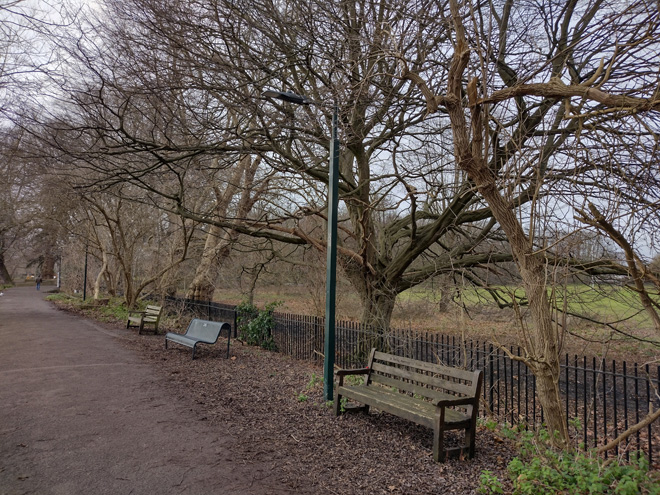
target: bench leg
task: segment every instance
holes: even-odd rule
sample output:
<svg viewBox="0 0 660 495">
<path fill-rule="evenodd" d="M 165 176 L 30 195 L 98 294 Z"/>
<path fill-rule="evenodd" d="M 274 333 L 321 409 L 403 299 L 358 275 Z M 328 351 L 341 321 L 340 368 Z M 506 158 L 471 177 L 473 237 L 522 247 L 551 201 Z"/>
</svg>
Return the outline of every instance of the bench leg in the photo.
<svg viewBox="0 0 660 495">
<path fill-rule="evenodd" d="M 465 447 L 468 451 L 468 455 L 470 459 L 474 458 L 475 452 L 475 437 L 476 432 L 474 426 L 472 426 L 465 429 Z"/>
<path fill-rule="evenodd" d="M 444 408 L 440 407 L 435 414 L 434 436 L 433 447 L 433 458 L 435 462 L 445 462 L 444 435 Z"/>
<path fill-rule="evenodd" d="M 192 348 L 192 356 L 191 360 L 194 360 L 195 358 L 196 347 L 196 343 L 195 343 Z"/>
<path fill-rule="evenodd" d="M 339 416 L 341 413 L 341 407 L 340 403 L 342 396 L 337 393 L 337 391 L 335 391 L 335 395 L 333 404 L 334 408 L 335 416 Z"/>
</svg>

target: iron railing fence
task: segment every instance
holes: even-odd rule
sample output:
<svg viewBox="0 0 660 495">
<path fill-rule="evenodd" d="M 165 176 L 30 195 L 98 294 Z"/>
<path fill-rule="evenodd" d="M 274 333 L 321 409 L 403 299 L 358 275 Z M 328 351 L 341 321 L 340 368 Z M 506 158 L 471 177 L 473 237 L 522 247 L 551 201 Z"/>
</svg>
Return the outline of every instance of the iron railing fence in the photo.
<svg viewBox="0 0 660 495">
<path fill-rule="evenodd" d="M 536 380 L 534 376 L 519 358 L 523 355 L 521 347 L 500 348 L 489 343 L 462 339 L 430 332 L 391 329 L 385 334 L 368 329 L 355 322 L 337 321 L 335 334 L 336 342 L 336 365 L 342 368 L 363 367 L 366 363 L 366 348 L 375 345 L 392 353 L 419 360 L 484 371 L 483 403 L 485 409 L 499 421 L 536 429 L 544 423 L 544 413 L 537 399 Z M 577 441 L 588 447 L 597 447 L 616 437 L 660 406 L 660 366 L 612 361 L 566 354 L 562 359 L 559 384 L 569 428 Z M 324 318 L 275 312 L 273 336 L 278 351 L 298 359 L 322 361 L 324 345 Z M 167 303 L 177 309 L 205 319 L 229 322 L 236 333 L 236 306 L 217 303 L 169 298 Z M 613 453 L 628 458 L 632 451 L 643 451 L 652 464 L 660 459 L 660 425 L 650 424 L 621 443 Z"/>
</svg>

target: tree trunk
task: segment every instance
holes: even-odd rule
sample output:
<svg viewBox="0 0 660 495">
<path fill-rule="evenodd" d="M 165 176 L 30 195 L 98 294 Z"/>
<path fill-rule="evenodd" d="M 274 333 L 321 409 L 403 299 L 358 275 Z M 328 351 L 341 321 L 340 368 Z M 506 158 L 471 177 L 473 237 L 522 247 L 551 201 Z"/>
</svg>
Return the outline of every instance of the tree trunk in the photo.
<svg viewBox="0 0 660 495">
<path fill-rule="evenodd" d="M 555 326 L 553 325 L 551 305 L 547 295 L 545 260 L 539 253 L 534 252 L 531 240 L 525 233 L 511 205 L 507 203 L 496 188 L 494 177 L 483 161 L 478 162 L 472 161 L 465 167 L 480 192 L 491 207 L 494 217 L 498 220 L 508 239 L 517 265 L 519 269 L 529 305 L 531 321 L 528 331 L 522 329 L 522 343 L 527 355 L 526 362 L 537 379 L 537 387 L 539 400 L 544 410 L 548 429 L 557 435 L 552 437 L 554 442 L 564 448 L 569 442 L 568 429 L 562 408 L 558 382 L 560 369 L 559 340 Z"/>
<path fill-rule="evenodd" d="M 362 324 L 380 334 L 386 334 L 390 327 L 390 323 L 396 299 L 396 293 L 369 288 L 367 291 L 361 294 L 362 310 L 361 320 Z"/>
<path fill-rule="evenodd" d="M 449 5 L 454 26 L 455 44 L 448 75 L 447 92 L 444 103 L 449 116 L 454 142 L 454 151 L 457 164 L 467 174 L 490 207 L 494 218 L 498 221 L 507 237 L 527 295 L 532 322 L 528 327 L 523 322 L 521 330 L 522 344 L 526 354 L 525 361 L 537 379 L 537 388 L 539 401 L 543 407 L 548 428 L 553 433 L 552 440 L 557 446 L 566 447 L 569 441 L 568 430 L 562 409 L 558 384 L 559 374 L 559 361 L 558 340 L 552 321 L 551 307 L 546 288 L 545 259 L 534 250 L 531 238 L 527 235 L 515 213 L 514 205 L 507 201 L 498 188 L 497 178 L 484 156 L 488 147 L 483 140 L 488 131 L 483 108 L 477 103 L 478 79 L 473 77 L 464 89 L 464 74 L 469 62 L 470 54 L 458 0 L 450 0 Z M 468 123 L 464 97 L 466 93 L 471 119 Z M 429 100 L 437 108 L 437 102 Z"/>
<path fill-rule="evenodd" d="M 232 245 L 239 237 L 237 230 L 226 230 L 215 226 L 211 226 L 200 262 L 196 269 L 195 276 L 186 294 L 187 299 L 211 301 L 215 290 L 220 267 L 222 263 L 230 254 Z M 224 190 L 214 189 L 216 198 L 215 215 L 219 218 L 225 218 L 232 201 L 240 192 L 240 197 L 235 214 L 239 218 L 246 218 L 259 194 L 253 194 L 253 181 L 262 159 L 245 155 L 234 170 L 231 179 Z M 244 187 L 242 192 L 238 186 L 242 183 Z"/>
<path fill-rule="evenodd" d="M 358 344 L 358 358 L 366 358 L 369 354 L 371 348 L 375 347 L 382 351 L 387 352 L 392 350 L 392 344 L 389 340 L 389 332 L 391 319 L 398 291 L 389 284 L 386 289 L 376 280 L 372 277 L 359 270 L 353 270 L 345 267 L 344 272 L 359 295 L 362 307 L 361 324 L 366 331 L 360 334 L 364 336 Z"/>
<path fill-rule="evenodd" d="M 4 253 L 0 253 L 0 283 L 13 285 L 13 281 L 11 276 L 5 264 Z"/>
<path fill-rule="evenodd" d="M 106 272 L 108 269 L 108 260 L 107 253 L 102 250 L 102 265 L 100 270 L 95 280 L 94 287 L 94 293 L 93 298 L 96 300 L 100 298 L 100 288 L 102 279 L 105 277 Z"/>
<path fill-rule="evenodd" d="M 221 229 L 217 227 L 212 226 L 207 236 L 203 253 L 200 261 L 196 269 L 194 277 L 186 293 L 186 299 L 205 301 L 212 301 L 216 286 L 219 270 L 223 262 L 230 255 L 230 241 L 226 239 Z"/>
<path fill-rule="evenodd" d="M 52 279 L 55 274 L 55 258 L 52 253 L 50 246 L 49 250 L 45 252 L 43 258 L 43 262 L 41 270 L 41 274 L 44 279 Z"/>
<path fill-rule="evenodd" d="M 568 447 L 568 432 L 558 384 L 559 371 L 558 358 L 556 363 L 539 361 L 533 361 L 529 366 L 536 379 L 536 383 L 537 395 L 540 403 L 543 408 L 545 422 L 549 432 L 553 433 L 551 441 L 556 444 L 562 447 Z"/>
</svg>

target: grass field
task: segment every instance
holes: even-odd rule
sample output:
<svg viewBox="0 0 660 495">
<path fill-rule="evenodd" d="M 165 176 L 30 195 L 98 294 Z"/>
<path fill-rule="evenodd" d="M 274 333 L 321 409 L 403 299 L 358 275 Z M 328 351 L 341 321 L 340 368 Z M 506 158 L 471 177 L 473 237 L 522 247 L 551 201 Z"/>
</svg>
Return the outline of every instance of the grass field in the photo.
<svg viewBox="0 0 660 495">
<path fill-rule="evenodd" d="M 660 346 L 645 341 L 660 342 L 660 338 L 655 334 L 649 318 L 635 294 L 628 290 L 612 285 L 590 286 L 582 284 L 573 284 L 549 294 L 561 310 L 555 316 L 560 323 L 559 336 L 563 343 L 563 353 L 621 359 L 642 363 L 660 359 Z M 486 290 L 473 288 L 458 290 L 446 311 L 439 311 L 439 294 L 433 290 L 417 288 L 401 294 L 397 299 L 391 325 L 397 328 L 423 330 L 481 340 L 494 340 L 511 346 L 519 342 L 518 330 L 520 323 L 515 311 L 510 308 L 501 309 Z M 255 294 L 255 304 L 262 306 L 273 301 L 282 301 L 279 311 L 291 313 L 322 316 L 324 312 L 324 302 L 319 294 L 305 287 L 281 285 L 261 288 Z M 343 287 L 337 295 L 337 319 L 359 320 L 361 309 L 358 296 L 349 288 Z M 238 304 L 246 298 L 237 290 L 217 290 L 215 296 L 216 301 Z M 514 294 L 519 298 L 524 296 L 523 289 L 499 286 L 502 301 L 511 302 Z M 523 305 L 519 311 L 524 317 L 526 309 Z M 564 324 L 567 332 L 560 331 Z"/>
</svg>

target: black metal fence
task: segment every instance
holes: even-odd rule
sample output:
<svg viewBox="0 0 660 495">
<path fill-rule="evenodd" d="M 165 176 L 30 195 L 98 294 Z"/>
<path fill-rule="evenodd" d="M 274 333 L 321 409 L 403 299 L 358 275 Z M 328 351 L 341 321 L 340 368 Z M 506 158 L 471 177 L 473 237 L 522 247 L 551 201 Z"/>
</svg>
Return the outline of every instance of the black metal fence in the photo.
<svg viewBox="0 0 660 495">
<path fill-rule="evenodd" d="M 336 325 L 336 364 L 343 368 L 365 366 L 363 347 L 375 342 L 392 353 L 420 360 L 484 371 L 483 405 L 499 421 L 536 428 L 544 422 L 543 410 L 537 400 L 535 378 L 526 366 L 515 358 L 521 356 L 521 348 L 511 347 L 503 350 L 487 342 L 469 341 L 434 333 L 392 329 L 385 335 L 364 328 L 356 322 L 338 321 Z M 641 365 L 600 359 L 565 355 L 561 366 L 560 389 L 570 430 L 578 442 L 589 448 L 603 445 L 643 419 L 649 412 L 660 407 L 660 366 Z M 275 313 L 275 325 L 273 335 L 278 351 L 298 359 L 322 361 L 324 344 L 324 318 L 280 313 Z M 643 451 L 652 464 L 660 460 L 660 425 L 650 424 L 627 439 L 614 450 L 614 454 L 628 457 L 632 451 Z M 198 317 L 229 322 L 236 333 L 236 306 L 171 298 L 167 304 Z"/>
</svg>

